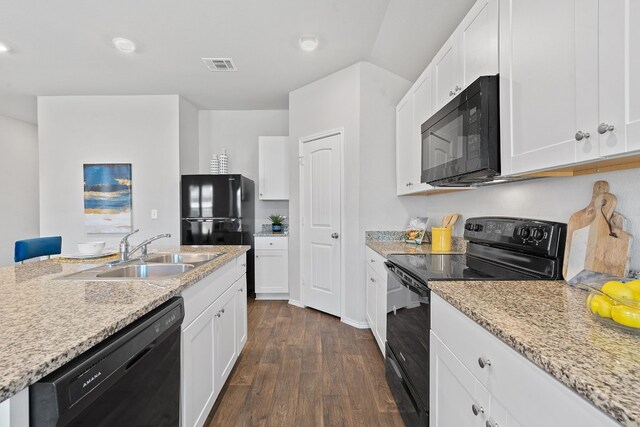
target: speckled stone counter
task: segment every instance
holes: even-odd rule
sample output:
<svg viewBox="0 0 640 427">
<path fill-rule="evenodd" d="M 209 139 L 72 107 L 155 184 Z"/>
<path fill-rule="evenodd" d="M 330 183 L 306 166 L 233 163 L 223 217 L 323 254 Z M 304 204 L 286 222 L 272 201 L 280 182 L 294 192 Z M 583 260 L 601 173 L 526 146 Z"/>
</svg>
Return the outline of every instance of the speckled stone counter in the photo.
<svg viewBox="0 0 640 427">
<path fill-rule="evenodd" d="M 538 366 L 587 399 L 603 411 L 627 426 L 640 426 L 640 337 L 608 327 L 592 317 L 585 305 L 586 294 L 562 282 L 552 281 L 505 282 L 473 281 L 445 282 L 433 281 L 430 286 L 434 292 Z"/>
<path fill-rule="evenodd" d="M 172 250 L 184 252 L 225 252 L 222 256 L 195 268 L 179 278 L 107 281 L 53 280 L 60 277 L 95 266 L 87 263 L 62 263 L 51 260 L 32 262 L 0 269 L 0 375 L 0 401 L 5 400 L 61 366 L 168 300 L 188 287 L 249 250 L 250 246 L 207 246 L 197 247 L 183 246 Z"/>
<path fill-rule="evenodd" d="M 370 240 L 366 242 L 367 246 L 385 258 L 392 254 L 429 254 L 433 253 L 431 244 L 425 244 L 419 245 L 407 243 L 402 241 L 376 240 Z M 439 254 L 461 254 L 466 252 L 466 242 L 463 238 L 452 238 L 452 251 L 448 252 L 436 252 Z"/>
<path fill-rule="evenodd" d="M 288 233 L 283 233 L 285 232 L 279 233 L 275 233 L 271 231 L 263 231 L 254 234 L 254 237 L 288 237 Z"/>
</svg>

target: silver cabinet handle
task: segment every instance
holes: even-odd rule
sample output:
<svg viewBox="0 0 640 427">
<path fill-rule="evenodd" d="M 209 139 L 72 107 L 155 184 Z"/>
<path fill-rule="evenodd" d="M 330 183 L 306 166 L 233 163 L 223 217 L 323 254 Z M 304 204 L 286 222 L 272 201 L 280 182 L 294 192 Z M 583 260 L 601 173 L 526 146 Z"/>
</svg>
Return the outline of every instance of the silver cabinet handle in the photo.
<svg viewBox="0 0 640 427">
<path fill-rule="evenodd" d="M 370 278 L 370 281 L 374 283 L 375 283 L 375 279 L 374 278 Z"/>
<path fill-rule="evenodd" d="M 477 416 L 481 413 L 484 413 L 484 408 L 475 404 L 473 404 L 472 407 L 472 411 L 475 416 Z"/>
<path fill-rule="evenodd" d="M 331 237 L 334 239 L 338 239 L 339 235 L 339 234 L 334 232 L 334 233 L 331 234 Z"/>
<path fill-rule="evenodd" d="M 270 242 L 269 245 L 272 246 L 273 244 L 273 242 Z"/>
<path fill-rule="evenodd" d="M 241 292 L 243 292 L 243 288 L 239 288 L 238 291 L 239 292 L 243 293 Z"/>
<path fill-rule="evenodd" d="M 263 196 L 263 193 L 259 193 L 260 196 Z"/>
<path fill-rule="evenodd" d="M 241 267 L 246 267 L 246 263 L 242 263 L 244 264 L 241 264 Z"/>
<path fill-rule="evenodd" d="M 450 91 L 449 94 L 449 96 L 451 96 L 455 95 L 455 92 L 454 91 Z"/>
<path fill-rule="evenodd" d="M 221 312 L 220 311 L 214 315 L 217 317 L 220 318 L 221 316 Z"/>
<path fill-rule="evenodd" d="M 462 90 L 462 87 L 456 85 L 455 89 L 454 90 L 456 94 L 457 92 Z"/>
<path fill-rule="evenodd" d="M 590 133 L 586 133 L 582 131 L 578 131 L 577 133 L 576 131 L 575 138 L 578 142 L 579 141 L 583 140 L 585 138 L 589 138 L 590 137 Z"/>
<path fill-rule="evenodd" d="M 499 427 L 499 424 L 497 422 L 489 420 L 487 420 L 485 424 L 486 427 Z"/>
<path fill-rule="evenodd" d="M 375 259 L 370 259 L 371 264 L 372 263 L 375 263 Z"/>
<path fill-rule="evenodd" d="M 225 309 L 223 307 L 221 310 L 221 313 L 225 313 Z"/>
<path fill-rule="evenodd" d="M 598 133 L 600 134 L 604 134 L 607 132 L 611 132 L 615 130 L 614 125 L 610 125 L 606 123 L 601 123 L 598 127 Z"/>
<path fill-rule="evenodd" d="M 489 359 L 481 357 L 478 358 L 478 363 L 480 367 L 484 369 L 486 365 L 487 366 L 491 366 L 491 362 Z"/>
</svg>

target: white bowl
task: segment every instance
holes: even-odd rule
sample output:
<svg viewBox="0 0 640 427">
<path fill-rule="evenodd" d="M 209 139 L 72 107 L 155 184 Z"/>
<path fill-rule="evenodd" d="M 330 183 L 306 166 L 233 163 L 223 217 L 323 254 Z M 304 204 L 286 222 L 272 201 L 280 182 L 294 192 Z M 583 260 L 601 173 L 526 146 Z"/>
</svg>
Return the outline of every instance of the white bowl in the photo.
<svg viewBox="0 0 640 427">
<path fill-rule="evenodd" d="M 101 253 L 104 249 L 105 245 L 105 241 L 95 241 L 93 242 L 88 242 L 78 243 L 77 246 L 79 253 L 83 255 L 97 255 Z"/>
</svg>

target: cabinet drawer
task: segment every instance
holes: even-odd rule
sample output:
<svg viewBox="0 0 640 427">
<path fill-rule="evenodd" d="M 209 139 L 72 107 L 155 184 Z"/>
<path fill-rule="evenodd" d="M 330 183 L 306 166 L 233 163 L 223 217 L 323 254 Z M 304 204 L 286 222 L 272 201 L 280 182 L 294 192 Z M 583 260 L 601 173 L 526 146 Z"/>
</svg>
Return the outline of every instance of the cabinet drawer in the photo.
<svg viewBox="0 0 640 427">
<path fill-rule="evenodd" d="M 508 411 L 513 416 L 525 425 L 563 426 L 574 425 L 583 427 L 590 426 L 616 426 L 614 421 L 590 403 L 546 372 L 537 366 L 432 292 L 432 330 L 437 336 Z M 490 361 L 490 365 L 480 366 L 479 361 L 480 357 Z"/>
<path fill-rule="evenodd" d="M 237 258 L 236 260 L 237 274 L 237 278 L 241 277 L 242 275 L 246 273 L 247 265 L 247 257 L 246 253 Z"/>
<path fill-rule="evenodd" d="M 372 268 L 380 277 L 387 277 L 387 272 L 384 266 L 386 259 L 379 254 L 370 248 L 368 246 L 366 249 L 366 264 Z"/>
<path fill-rule="evenodd" d="M 228 289 L 237 279 L 237 269 L 236 264 L 232 260 L 201 280 L 185 290 L 181 293 L 184 299 L 185 315 L 182 325 L 184 329 L 200 315 L 210 305 Z"/>
<path fill-rule="evenodd" d="M 255 237 L 255 249 L 265 249 L 284 250 L 288 249 L 288 237 Z"/>
</svg>

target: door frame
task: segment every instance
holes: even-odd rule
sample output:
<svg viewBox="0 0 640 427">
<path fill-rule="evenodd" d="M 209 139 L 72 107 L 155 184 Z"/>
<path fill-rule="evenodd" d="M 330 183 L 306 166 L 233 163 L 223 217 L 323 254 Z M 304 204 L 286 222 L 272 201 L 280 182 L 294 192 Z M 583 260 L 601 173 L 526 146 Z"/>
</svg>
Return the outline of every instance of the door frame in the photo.
<svg viewBox="0 0 640 427">
<path fill-rule="evenodd" d="M 300 205 L 300 217 L 299 221 L 301 254 L 299 267 L 300 271 L 300 302 L 302 306 L 307 307 L 306 301 L 304 275 L 304 250 L 305 235 L 303 223 L 304 213 L 305 187 L 303 165 L 301 161 L 303 157 L 303 148 L 304 144 L 325 138 L 338 135 L 340 142 L 340 152 L 341 156 L 340 169 L 340 236 L 339 240 L 340 250 L 340 318 L 344 320 L 346 272 L 345 271 L 345 246 L 344 242 L 345 230 L 345 166 L 344 133 L 344 127 L 337 128 L 313 134 L 299 139 L 299 155 L 298 159 L 300 183 L 299 189 Z"/>
</svg>

